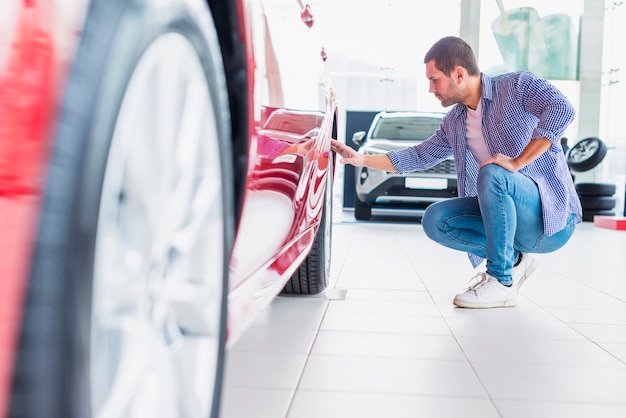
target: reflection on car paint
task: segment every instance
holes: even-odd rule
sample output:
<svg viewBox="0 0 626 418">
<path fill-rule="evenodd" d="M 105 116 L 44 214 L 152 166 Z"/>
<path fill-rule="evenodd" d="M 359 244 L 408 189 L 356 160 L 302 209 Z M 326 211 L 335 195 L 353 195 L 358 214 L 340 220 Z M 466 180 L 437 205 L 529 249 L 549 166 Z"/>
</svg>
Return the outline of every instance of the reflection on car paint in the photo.
<svg viewBox="0 0 626 418">
<path fill-rule="evenodd" d="M 229 321 L 229 343 L 236 339 L 245 325 L 245 319 L 250 310 L 267 304 L 281 289 L 285 280 L 306 257 L 315 239 L 315 228 L 319 225 L 324 204 L 324 195 L 336 99 L 332 87 L 324 75 L 324 60 L 328 57 L 319 55 L 323 49 L 315 27 L 314 12 L 310 5 L 298 0 L 263 0 L 259 2 L 246 2 L 246 16 L 252 26 L 254 55 L 254 130 L 250 137 L 250 157 L 239 231 L 234 244 L 230 268 Z"/>
<path fill-rule="evenodd" d="M 247 236 L 240 237 L 233 251 L 231 286 L 234 288 L 240 280 L 244 280 L 263 264 L 277 255 L 276 251 L 302 234 L 311 223 L 311 219 L 319 217 L 323 201 L 316 192 L 317 187 L 309 191 L 306 186 L 320 181 L 310 182 L 308 176 L 312 166 L 317 164 L 317 158 L 320 153 L 315 151 L 314 145 L 319 133 L 324 114 L 320 112 L 291 111 L 284 109 L 277 109 L 270 113 L 262 128 L 257 133 L 257 158 L 249 174 L 248 190 L 241 218 L 244 227 L 240 228 Z M 296 213 L 306 213 L 310 219 L 294 219 Z M 271 228 L 272 233 L 263 232 L 263 228 Z M 298 209 L 306 204 L 306 211 Z M 271 242 L 265 238 L 273 234 Z M 285 273 L 284 268 L 277 273 L 281 275 Z M 289 261 L 283 265 L 289 266 L 293 260 Z M 259 239 L 264 236 L 261 246 Z"/>
</svg>

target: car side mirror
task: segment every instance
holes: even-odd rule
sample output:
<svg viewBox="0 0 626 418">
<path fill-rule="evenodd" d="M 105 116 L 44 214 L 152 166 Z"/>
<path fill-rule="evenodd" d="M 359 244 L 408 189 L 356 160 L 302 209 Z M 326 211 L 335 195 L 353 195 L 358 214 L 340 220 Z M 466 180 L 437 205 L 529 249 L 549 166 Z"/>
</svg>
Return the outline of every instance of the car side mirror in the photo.
<svg viewBox="0 0 626 418">
<path fill-rule="evenodd" d="M 359 132 L 355 132 L 352 137 L 352 140 L 356 145 L 361 146 L 364 141 L 364 136 L 365 138 L 366 132 L 364 131 L 357 131 Z"/>
</svg>

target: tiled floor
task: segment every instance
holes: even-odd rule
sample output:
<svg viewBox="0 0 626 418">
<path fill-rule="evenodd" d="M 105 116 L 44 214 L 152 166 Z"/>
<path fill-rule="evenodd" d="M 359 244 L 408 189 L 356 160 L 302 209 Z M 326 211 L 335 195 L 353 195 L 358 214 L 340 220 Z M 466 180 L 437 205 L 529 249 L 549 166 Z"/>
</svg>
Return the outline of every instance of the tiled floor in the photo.
<svg viewBox="0 0 626 418">
<path fill-rule="evenodd" d="M 475 273 L 465 255 L 439 246 L 428 239 L 415 218 L 393 223 L 389 217 L 367 222 L 355 222 L 351 213 L 343 212 L 336 216 L 333 231 L 333 284 L 323 296 L 303 298 L 278 298 L 228 353 L 221 418 L 397 418 L 412 417 L 599 418 L 626 417 L 626 232 L 594 227 L 592 223 L 581 224 L 570 242 L 556 253 L 536 256 L 540 266 L 521 290 L 520 304 L 515 308 L 472 310 L 454 308 L 450 301 Z"/>
</svg>

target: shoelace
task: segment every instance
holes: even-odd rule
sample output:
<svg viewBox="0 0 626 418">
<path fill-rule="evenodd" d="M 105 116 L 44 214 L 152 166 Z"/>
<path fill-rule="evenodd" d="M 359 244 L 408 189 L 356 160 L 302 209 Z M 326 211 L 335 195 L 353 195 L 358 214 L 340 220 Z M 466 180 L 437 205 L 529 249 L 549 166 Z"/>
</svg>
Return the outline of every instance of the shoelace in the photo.
<svg viewBox="0 0 626 418">
<path fill-rule="evenodd" d="M 489 279 L 486 274 L 487 273 L 481 272 L 472 277 L 469 281 L 470 285 L 467 290 L 475 290 L 485 284 L 489 281 Z"/>
</svg>

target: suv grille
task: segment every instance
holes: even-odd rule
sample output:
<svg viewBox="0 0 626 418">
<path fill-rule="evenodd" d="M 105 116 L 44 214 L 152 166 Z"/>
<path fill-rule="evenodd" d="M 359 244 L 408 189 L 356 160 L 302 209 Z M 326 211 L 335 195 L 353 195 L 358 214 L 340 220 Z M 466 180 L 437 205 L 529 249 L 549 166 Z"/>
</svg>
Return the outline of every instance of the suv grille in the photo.
<svg viewBox="0 0 626 418">
<path fill-rule="evenodd" d="M 409 189 L 399 185 L 396 185 L 391 187 L 385 192 L 385 196 L 392 196 L 432 198 L 450 198 L 458 196 L 458 191 L 456 187 L 450 187 L 446 189 L 441 190 L 419 189 Z"/>
<path fill-rule="evenodd" d="M 452 174 L 452 175 L 456 174 L 455 166 L 453 160 L 446 160 L 429 169 L 424 171 L 419 171 L 419 173 L 440 174 Z"/>
</svg>

